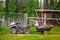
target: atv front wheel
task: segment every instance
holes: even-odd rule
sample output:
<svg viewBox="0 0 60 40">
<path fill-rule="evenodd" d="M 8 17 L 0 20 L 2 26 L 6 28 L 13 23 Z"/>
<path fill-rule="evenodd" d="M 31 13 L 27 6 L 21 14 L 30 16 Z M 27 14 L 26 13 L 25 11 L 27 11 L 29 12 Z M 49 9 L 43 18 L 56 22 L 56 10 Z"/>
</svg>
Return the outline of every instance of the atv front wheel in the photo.
<svg viewBox="0 0 60 40">
<path fill-rule="evenodd" d="M 11 32 L 12 34 L 16 34 L 17 33 L 17 29 L 15 28 L 11 28 Z"/>
</svg>

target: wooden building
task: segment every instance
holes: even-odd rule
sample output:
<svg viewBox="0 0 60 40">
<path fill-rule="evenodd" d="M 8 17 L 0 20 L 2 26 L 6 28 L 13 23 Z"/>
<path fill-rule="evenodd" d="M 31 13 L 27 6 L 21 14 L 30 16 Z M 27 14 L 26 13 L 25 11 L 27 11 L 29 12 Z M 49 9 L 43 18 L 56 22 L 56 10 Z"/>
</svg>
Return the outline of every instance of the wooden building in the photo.
<svg viewBox="0 0 60 40">
<path fill-rule="evenodd" d="M 46 25 L 52 25 L 59 24 L 60 26 L 60 10 L 44 10 L 36 9 L 35 12 L 36 10 L 36 15 L 40 21 L 42 21 L 39 23 L 42 24 L 41 22 L 44 22 Z"/>
</svg>

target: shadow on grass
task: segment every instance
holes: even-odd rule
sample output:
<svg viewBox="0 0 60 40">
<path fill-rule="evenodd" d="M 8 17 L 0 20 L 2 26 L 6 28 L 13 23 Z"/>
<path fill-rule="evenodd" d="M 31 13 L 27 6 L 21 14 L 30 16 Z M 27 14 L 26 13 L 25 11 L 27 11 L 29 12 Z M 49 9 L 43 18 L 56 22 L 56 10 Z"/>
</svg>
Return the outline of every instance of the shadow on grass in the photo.
<svg viewBox="0 0 60 40">
<path fill-rule="evenodd" d="M 59 36 L 60 32 L 56 33 L 58 32 L 53 32 L 55 33 L 47 33 L 50 35 L 54 35 L 58 34 Z"/>
</svg>

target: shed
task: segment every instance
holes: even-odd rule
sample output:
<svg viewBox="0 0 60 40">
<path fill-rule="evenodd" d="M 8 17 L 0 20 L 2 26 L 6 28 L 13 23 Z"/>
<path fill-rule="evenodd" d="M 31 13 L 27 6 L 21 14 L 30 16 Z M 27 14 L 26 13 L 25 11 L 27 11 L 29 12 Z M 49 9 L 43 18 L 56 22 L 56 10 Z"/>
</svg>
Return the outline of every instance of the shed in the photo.
<svg viewBox="0 0 60 40">
<path fill-rule="evenodd" d="M 40 18 L 40 21 L 45 23 L 46 25 L 50 25 L 59 24 L 60 26 L 60 10 L 46 10 L 42 9 L 44 10 L 40 9 L 36 9 L 35 12 L 36 10 L 36 15 L 38 18 L 39 20 Z"/>
</svg>

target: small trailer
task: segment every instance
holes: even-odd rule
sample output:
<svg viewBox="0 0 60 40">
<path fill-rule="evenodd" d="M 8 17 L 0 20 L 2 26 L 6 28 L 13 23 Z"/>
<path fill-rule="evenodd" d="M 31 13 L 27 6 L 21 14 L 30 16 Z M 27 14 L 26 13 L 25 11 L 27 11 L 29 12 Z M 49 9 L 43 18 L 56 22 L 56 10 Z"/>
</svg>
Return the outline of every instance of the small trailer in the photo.
<svg viewBox="0 0 60 40">
<path fill-rule="evenodd" d="M 37 31 L 37 32 L 41 32 L 42 33 L 47 34 L 49 30 L 50 31 L 53 27 L 53 25 L 58 24 L 60 25 L 60 14 L 60 10 L 43 10 L 37 9 L 35 10 L 36 12 L 36 17 L 38 18 L 35 19 L 34 26 L 36 27 Z M 58 15 L 59 17 L 57 17 Z"/>
</svg>

